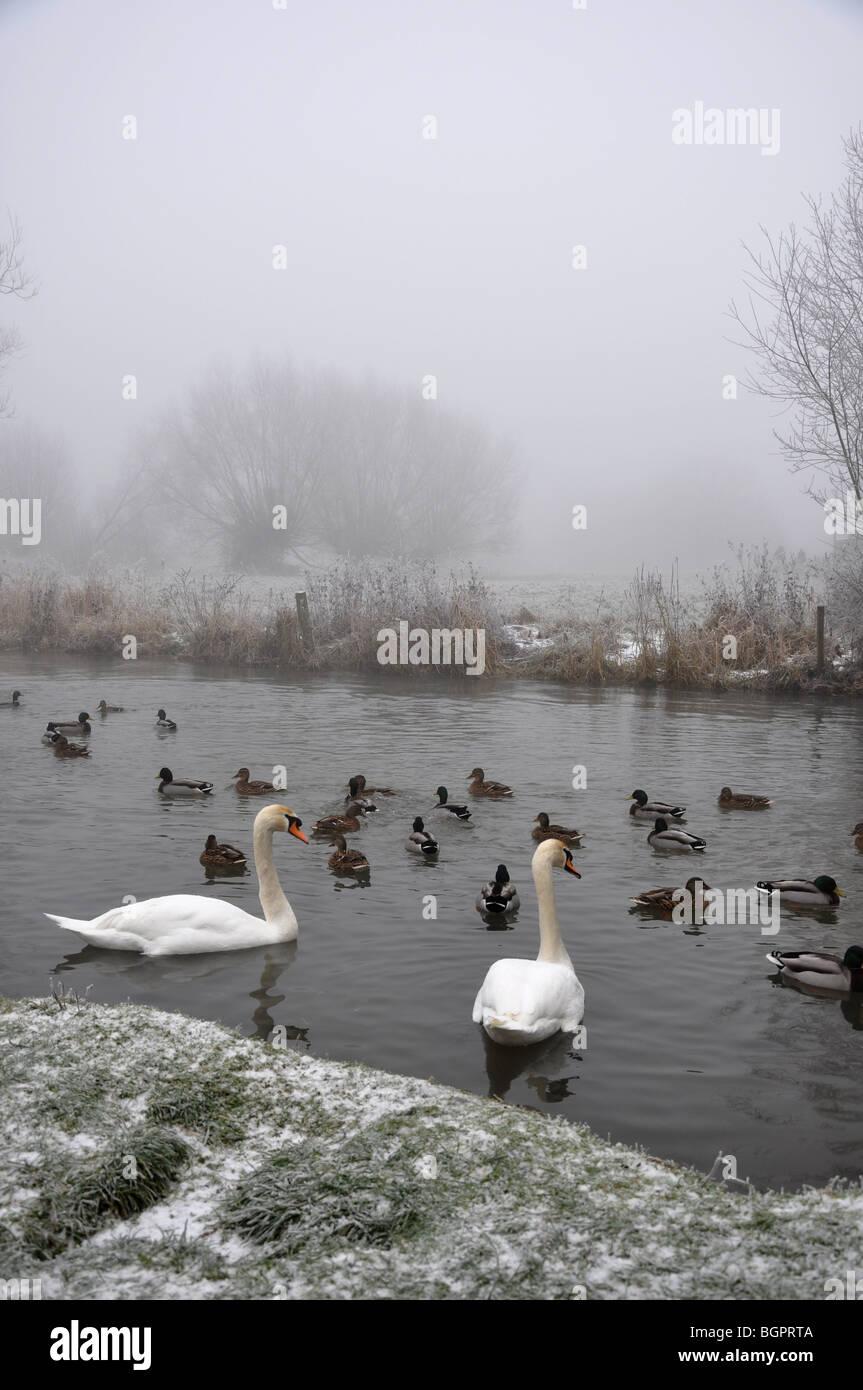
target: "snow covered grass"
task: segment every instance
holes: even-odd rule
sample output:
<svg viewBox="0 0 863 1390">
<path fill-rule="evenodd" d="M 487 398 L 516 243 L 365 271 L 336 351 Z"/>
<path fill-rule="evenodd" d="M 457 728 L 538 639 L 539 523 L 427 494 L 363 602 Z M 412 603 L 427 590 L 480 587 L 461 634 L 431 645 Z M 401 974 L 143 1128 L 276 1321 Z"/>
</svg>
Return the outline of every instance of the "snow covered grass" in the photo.
<svg viewBox="0 0 863 1390">
<path fill-rule="evenodd" d="M 836 1183 L 818 1191 L 737 1195 L 691 1170 L 603 1140 L 582 1126 L 424 1082 L 301 1055 L 231 1033 L 217 1025 L 140 1006 L 73 1005 L 54 1000 L 0 1001 L 0 1088 L 4 1133 L 0 1181 L 0 1277 L 42 1279 L 43 1299 L 271 1299 L 275 1298 L 522 1299 L 807 1299 L 824 1297 L 824 1282 L 856 1267 L 863 1224 L 863 1188 Z"/>
</svg>

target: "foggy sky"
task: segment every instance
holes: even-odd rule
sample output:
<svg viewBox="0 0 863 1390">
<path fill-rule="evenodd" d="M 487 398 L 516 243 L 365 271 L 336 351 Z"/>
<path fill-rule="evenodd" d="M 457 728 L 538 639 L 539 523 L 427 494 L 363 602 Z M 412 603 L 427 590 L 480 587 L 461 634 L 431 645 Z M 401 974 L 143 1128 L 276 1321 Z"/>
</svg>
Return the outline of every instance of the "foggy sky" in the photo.
<svg viewBox="0 0 863 1390">
<path fill-rule="evenodd" d="M 802 215 L 801 192 L 829 193 L 842 178 L 841 136 L 863 117 L 863 8 L 847 0 L 591 1 L 583 12 L 564 0 L 286 0 L 152 0 L 135 7 L 100 0 L 6 0 L 0 5 L 2 201 L 21 220 L 27 264 L 41 284 L 32 303 L 3 303 L 22 331 L 27 350 L 6 375 L 19 415 L 63 436 L 88 487 L 97 489 L 126 449 L 138 423 L 152 417 L 215 359 L 276 351 L 417 387 L 426 373 L 438 377 L 439 404 L 459 408 L 514 441 L 522 464 L 517 542 L 485 562 L 488 569 L 626 570 L 639 563 L 691 568 L 727 558 L 727 539 L 824 550 L 823 516 L 788 470 L 771 435 L 776 407 L 747 395 L 722 400 L 723 374 L 745 375 L 747 361 L 725 312 L 732 297 L 742 298 L 743 240 L 757 246 L 759 222 L 776 231 Z M 774 158 L 753 147 L 677 147 L 671 141 L 672 111 L 695 104 L 780 108 L 782 148 Z M 138 376 L 138 401 L 121 400 L 121 377 Z M 588 506 L 588 531 L 570 528 L 575 503 Z M 288 270 L 272 269 L 272 246 L 288 246 Z M 572 245 L 587 246 L 588 269 L 571 269 Z M 123 140 L 121 122 L 130 113 L 138 120 L 138 140 Z M 420 138 L 427 115 L 437 118 L 437 140 Z"/>
</svg>

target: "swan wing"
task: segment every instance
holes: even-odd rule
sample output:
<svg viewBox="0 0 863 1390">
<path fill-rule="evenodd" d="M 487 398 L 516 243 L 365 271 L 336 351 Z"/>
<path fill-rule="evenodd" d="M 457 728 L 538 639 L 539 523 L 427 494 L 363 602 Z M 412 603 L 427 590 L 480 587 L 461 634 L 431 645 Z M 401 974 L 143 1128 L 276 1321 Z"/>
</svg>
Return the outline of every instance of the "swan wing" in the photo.
<svg viewBox="0 0 863 1390">
<path fill-rule="evenodd" d="M 90 944 L 110 949 L 134 950 L 150 955 L 194 953 L 229 949 L 260 944 L 274 939 L 274 924 L 252 916 L 230 902 L 193 895 L 169 895 L 114 908 L 91 921 L 81 921 L 51 914 L 44 914 L 63 928 L 78 933 Z"/>
</svg>

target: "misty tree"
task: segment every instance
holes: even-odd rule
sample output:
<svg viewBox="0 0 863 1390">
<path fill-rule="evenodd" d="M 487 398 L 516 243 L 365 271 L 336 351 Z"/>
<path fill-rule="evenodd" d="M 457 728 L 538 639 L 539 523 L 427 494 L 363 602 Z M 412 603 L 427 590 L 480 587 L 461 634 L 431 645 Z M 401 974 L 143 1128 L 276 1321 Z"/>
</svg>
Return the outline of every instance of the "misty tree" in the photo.
<svg viewBox="0 0 863 1390">
<path fill-rule="evenodd" d="M 316 516 L 316 539 L 342 554 L 358 556 L 400 556 L 422 559 L 489 548 L 503 531 L 509 517 L 510 455 L 479 427 L 405 389 L 386 386 L 370 378 L 354 383 L 330 373 L 322 382 L 321 408 L 329 423 L 328 446 L 320 480 Z"/>
<path fill-rule="evenodd" d="M 273 571 L 289 559 L 305 559 L 303 548 L 313 546 L 351 556 L 437 556 L 489 547 L 508 522 L 509 456 L 478 427 L 404 389 L 387 386 L 369 377 L 354 380 L 335 370 L 301 370 L 288 361 L 257 361 L 244 371 L 218 366 L 159 422 L 146 441 L 144 473 L 173 519 L 166 523 L 196 534 L 203 545 L 216 541 L 227 564 Z"/>
<path fill-rule="evenodd" d="M 787 429 L 774 432 L 793 471 L 813 470 L 821 479 L 810 483 L 809 492 L 822 503 L 828 495 L 842 496 L 847 489 L 860 500 L 863 471 L 863 125 L 844 139 L 846 177 L 828 202 L 807 196 L 808 224 L 803 230 L 793 224 L 775 236 L 762 227 L 764 245 L 760 253 L 747 249 L 750 264 L 745 276 L 749 300 L 743 309 L 732 303 L 731 314 L 744 332 L 744 344 L 756 355 L 757 367 L 748 384 L 761 395 L 780 402 L 791 411 Z"/>
<path fill-rule="evenodd" d="M 242 374 L 223 365 L 213 368 L 203 382 L 191 390 L 186 401 L 169 412 L 149 441 L 150 471 L 163 497 L 197 533 L 202 542 L 217 542 L 225 562 L 263 569 L 276 567 L 309 539 L 311 507 L 323 449 L 322 421 L 311 404 L 308 384 L 289 363 L 269 364 L 257 360 Z"/>
<path fill-rule="evenodd" d="M 5 238 L 0 240 L 0 295 L 26 300 L 32 298 L 37 292 L 34 280 L 24 267 L 21 251 L 21 225 L 9 214 L 9 231 Z M 3 322 L 0 326 L 0 374 L 4 373 L 9 361 L 22 347 L 22 340 L 19 331 L 14 325 Z M 0 390 L 0 417 L 7 416 L 12 413 L 11 398 L 7 391 Z"/>
</svg>

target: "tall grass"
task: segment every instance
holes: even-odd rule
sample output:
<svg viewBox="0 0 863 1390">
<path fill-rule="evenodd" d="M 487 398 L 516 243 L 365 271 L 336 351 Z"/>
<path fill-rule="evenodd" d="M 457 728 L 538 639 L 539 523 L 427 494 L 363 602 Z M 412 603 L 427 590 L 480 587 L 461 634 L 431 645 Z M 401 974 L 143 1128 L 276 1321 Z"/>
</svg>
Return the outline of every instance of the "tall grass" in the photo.
<svg viewBox="0 0 863 1390">
<path fill-rule="evenodd" d="M 301 634 L 293 590 L 273 589 L 256 596 L 238 577 L 209 578 L 183 571 L 161 584 L 132 573 L 65 579 L 52 572 L 0 574 L 0 647 L 120 654 L 125 637 L 135 636 L 138 656 L 178 656 L 205 662 L 272 665 L 290 669 L 405 671 L 464 677 L 465 666 L 380 666 L 378 634 L 405 621 L 420 629 L 482 629 L 486 636 L 486 672 L 597 685 L 608 683 L 662 683 L 677 686 L 726 688 L 744 680 L 749 686 L 791 690 L 812 682 L 815 659 L 815 612 L 821 576 L 814 563 L 763 548 L 737 551 L 733 565 L 715 569 L 703 582 L 701 600 L 682 595 L 676 569 L 668 577 L 642 568 L 636 573 L 622 601 L 612 605 L 601 595 L 592 617 L 569 612 L 540 629 L 553 640 L 544 648 L 523 650 L 508 640 L 495 597 L 473 568 L 441 574 L 432 563 L 341 561 L 306 577 L 312 639 Z M 863 689 L 863 670 L 851 660 L 840 671 L 831 664 L 821 682 Z"/>
<path fill-rule="evenodd" d="M 201 661 L 329 669 L 387 669 L 377 665 L 378 631 L 407 620 L 413 628 L 483 628 L 486 633 L 486 671 L 502 670 L 505 652 L 500 616 L 488 591 L 474 570 L 440 576 L 430 563 L 399 564 L 393 561 L 381 564 L 341 562 L 310 577 L 306 582 L 314 640 L 303 642 L 292 591 L 272 590 L 257 600 L 235 575 L 216 579 L 183 571 L 161 585 L 131 573 L 108 576 L 96 573 L 73 581 L 48 572 L 0 575 L 0 647 L 85 653 L 120 654 L 125 638 L 135 636 L 138 656 L 178 656 Z M 464 667 L 444 666 L 436 669 L 455 676 L 464 674 Z"/>
</svg>

